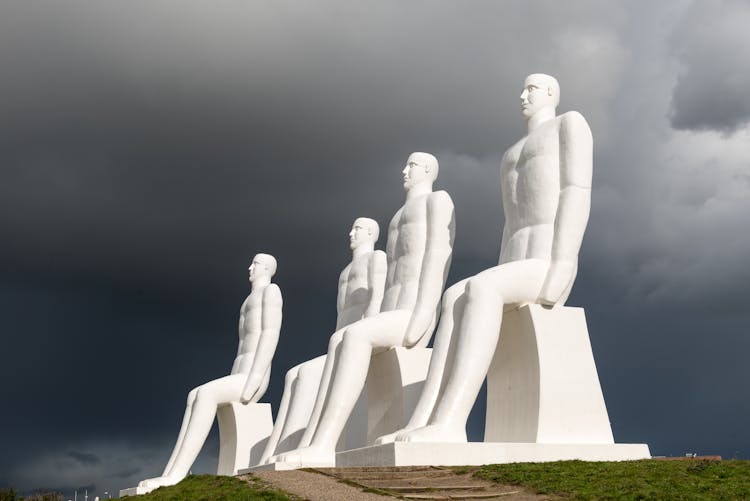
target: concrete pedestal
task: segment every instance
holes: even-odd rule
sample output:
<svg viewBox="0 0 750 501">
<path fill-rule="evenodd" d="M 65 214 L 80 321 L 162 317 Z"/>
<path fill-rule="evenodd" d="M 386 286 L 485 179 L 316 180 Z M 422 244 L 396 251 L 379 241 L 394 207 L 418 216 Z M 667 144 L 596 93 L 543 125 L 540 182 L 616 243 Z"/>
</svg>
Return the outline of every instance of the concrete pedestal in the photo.
<svg viewBox="0 0 750 501">
<path fill-rule="evenodd" d="M 422 465 L 451 466 L 494 464 L 521 462 L 544 462 L 564 460 L 611 461 L 646 459 L 651 457 L 647 444 L 552 444 L 530 443 L 492 443 L 484 442 L 462 443 L 431 443 L 397 442 L 340 452 L 336 456 L 336 467 L 389 466 L 418 466 Z"/>
<path fill-rule="evenodd" d="M 499 342 L 487 378 L 487 403 L 484 442 L 502 442 L 582 444 L 613 444 L 614 441 L 591 347 L 583 308 L 561 307 L 546 309 L 539 305 L 530 305 L 505 313 Z"/>
<path fill-rule="evenodd" d="M 141 495 L 149 493 L 153 489 L 142 487 L 137 486 L 132 488 L 120 489 L 118 497 L 130 496 Z"/>
<path fill-rule="evenodd" d="M 220 406 L 217 411 L 217 417 L 219 425 L 220 441 L 219 461 L 217 471 L 217 475 L 236 475 L 239 470 L 245 469 L 258 462 L 273 428 L 270 404 L 266 403 L 244 405 L 238 402 L 234 402 L 229 404 Z"/>
</svg>

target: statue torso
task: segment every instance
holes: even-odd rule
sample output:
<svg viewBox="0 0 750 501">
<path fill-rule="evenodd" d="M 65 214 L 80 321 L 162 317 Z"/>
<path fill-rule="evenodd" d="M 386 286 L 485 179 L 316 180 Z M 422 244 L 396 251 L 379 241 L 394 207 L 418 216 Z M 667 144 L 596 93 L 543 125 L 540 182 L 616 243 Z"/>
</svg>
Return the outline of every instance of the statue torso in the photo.
<svg viewBox="0 0 750 501">
<path fill-rule="evenodd" d="M 550 260 L 554 233 L 554 225 L 560 192 L 559 121 L 559 117 L 545 123 L 515 144 L 504 155 L 501 167 L 501 189 L 505 219 L 505 238 L 500 257 L 500 263 L 535 258 Z"/>
<path fill-rule="evenodd" d="M 355 257 L 342 273 L 346 276 L 345 286 L 344 305 L 338 315 L 337 325 L 341 327 L 363 318 L 370 298 L 370 288 L 373 284 L 369 284 L 368 275 L 368 268 L 373 253 L 371 252 L 360 256 Z"/>
<path fill-rule="evenodd" d="M 265 288 L 253 289 L 244 302 L 241 308 L 239 322 L 239 337 L 240 347 L 232 369 L 232 374 L 239 373 L 247 373 L 251 369 L 254 357 L 254 353 L 258 343 L 262 329 L 263 292 Z"/>
<path fill-rule="evenodd" d="M 397 309 L 405 309 L 412 310 L 416 304 L 422 265 L 424 257 L 427 235 L 427 208 L 428 194 L 407 201 L 404 205 L 394 216 L 389 226 L 388 239 L 386 250 L 388 265 L 384 297 L 381 311 L 389 311 Z"/>
</svg>

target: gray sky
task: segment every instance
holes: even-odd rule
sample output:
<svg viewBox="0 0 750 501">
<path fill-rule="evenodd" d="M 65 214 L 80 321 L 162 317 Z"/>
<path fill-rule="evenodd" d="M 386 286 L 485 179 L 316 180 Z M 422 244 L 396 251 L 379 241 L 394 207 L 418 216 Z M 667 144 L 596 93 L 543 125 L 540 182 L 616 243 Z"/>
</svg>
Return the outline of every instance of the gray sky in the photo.
<svg viewBox="0 0 750 501">
<path fill-rule="evenodd" d="M 438 187 L 451 193 L 456 207 L 457 235 L 450 284 L 496 263 L 502 225 L 497 169 L 502 152 L 524 133 L 517 101 L 525 75 L 534 71 L 556 75 L 563 91 L 559 111 L 579 110 L 588 119 L 595 139 L 593 207 L 581 257 L 579 277 L 568 304 L 585 307 L 597 365 L 617 442 L 649 442 L 653 454 L 703 453 L 750 458 L 748 366 L 750 312 L 745 308 L 750 237 L 745 220 L 750 208 L 750 2 L 739 0 L 668 1 L 340 2 L 139 1 L 111 2 L 5 0 L 0 8 L 0 303 L 3 363 L 0 367 L 0 485 L 21 489 L 82 487 L 113 492 L 161 471 L 176 437 L 188 390 L 228 372 L 236 347 L 237 310 L 248 291 L 245 268 L 255 251 L 274 253 L 285 301 L 284 323 L 267 400 L 277 407 L 286 368 L 323 352 L 334 324 L 337 276 L 349 258 L 347 234 L 354 217 L 370 216 L 384 226 L 403 200 L 399 173 L 409 152 L 419 150 L 436 153 L 442 166 Z M 193 471 L 215 469 L 218 444 L 215 431 Z M 472 438 L 482 435 L 479 407 L 468 426 Z"/>
</svg>

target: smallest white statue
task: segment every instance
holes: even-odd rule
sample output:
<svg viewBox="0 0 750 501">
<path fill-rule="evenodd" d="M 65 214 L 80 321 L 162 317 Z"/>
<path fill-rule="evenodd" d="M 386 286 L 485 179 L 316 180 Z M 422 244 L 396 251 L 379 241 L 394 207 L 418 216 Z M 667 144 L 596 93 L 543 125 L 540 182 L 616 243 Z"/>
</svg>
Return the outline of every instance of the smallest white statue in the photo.
<svg viewBox="0 0 750 501">
<path fill-rule="evenodd" d="M 240 310 L 238 351 L 229 375 L 209 382 L 195 388 L 189 392 L 182 425 L 176 444 L 162 476 L 141 481 L 138 487 L 147 489 L 176 484 L 185 477 L 200 451 L 209 433 L 219 406 L 233 402 L 255 403 L 262 397 L 268 387 L 272 359 L 277 346 L 282 319 L 282 298 L 280 288 L 270 281 L 277 269 L 276 258 L 267 254 L 256 254 L 248 270 L 251 289 Z"/>
</svg>

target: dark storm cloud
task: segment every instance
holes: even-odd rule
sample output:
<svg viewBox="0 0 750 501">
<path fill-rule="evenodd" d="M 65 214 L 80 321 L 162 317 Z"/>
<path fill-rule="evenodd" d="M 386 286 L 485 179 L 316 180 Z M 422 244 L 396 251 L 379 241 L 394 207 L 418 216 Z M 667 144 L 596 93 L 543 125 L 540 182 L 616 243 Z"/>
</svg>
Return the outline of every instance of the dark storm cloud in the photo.
<svg viewBox="0 0 750 501">
<path fill-rule="evenodd" d="M 502 225 L 497 171 L 501 153 L 524 133 L 517 100 L 524 75 L 541 70 L 557 76 L 563 89 L 560 111 L 579 110 L 587 117 L 595 137 L 595 170 L 592 213 L 571 304 L 585 306 L 595 355 L 617 441 L 649 441 L 655 453 L 750 451 L 742 422 L 749 415 L 746 399 L 731 382 L 750 378 L 741 356 L 750 350 L 744 305 L 750 237 L 741 230 L 750 205 L 747 146 L 750 134 L 736 115 L 689 109 L 711 101 L 708 68 L 718 74 L 728 100 L 733 81 L 743 81 L 742 65 L 729 66 L 725 40 L 739 42 L 737 53 L 747 48 L 726 11 L 741 19 L 746 8 L 736 3 L 546 2 L 381 2 L 362 7 L 344 1 L 302 5 L 289 2 L 9 2 L 0 5 L 0 157 L 0 312 L 7 362 L 0 366 L 0 400 L 19 412 L 2 413 L 0 444 L 13 453 L 0 456 L 0 478 L 18 487 L 91 484 L 112 492 L 160 472 L 170 453 L 189 389 L 226 373 L 236 348 L 236 312 L 248 291 L 246 267 L 254 251 L 270 252 L 279 259 L 278 281 L 284 293 L 284 324 L 266 402 L 278 403 L 286 368 L 322 353 L 334 323 L 336 278 L 350 257 L 346 235 L 355 216 L 375 217 L 383 228 L 403 200 L 399 173 L 409 151 L 435 152 L 442 164 L 437 188 L 448 189 L 456 204 L 457 238 L 449 284 L 495 264 Z M 218 438 L 214 432 L 192 471 L 215 471 Z M 79 450 L 101 459 L 101 464 L 82 464 L 67 453 Z M 481 437 L 481 419 L 470 421 L 470 437 Z M 735 130 L 731 137 L 703 131 L 705 122 L 718 131 Z"/>
<path fill-rule="evenodd" d="M 692 4 L 681 21 L 672 41 L 674 51 L 681 66 L 673 97 L 671 122 L 674 128 L 692 130 L 714 130 L 726 133 L 731 133 L 750 120 L 750 97 L 746 91 L 750 86 L 750 68 L 747 63 L 750 58 L 750 34 L 747 29 L 750 19 L 750 4 L 743 0 L 711 0 Z"/>
<path fill-rule="evenodd" d="M 67 456 L 73 459 L 77 462 L 84 466 L 95 466 L 101 464 L 101 459 L 97 456 L 93 454 L 74 451 L 67 452 Z"/>
</svg>

